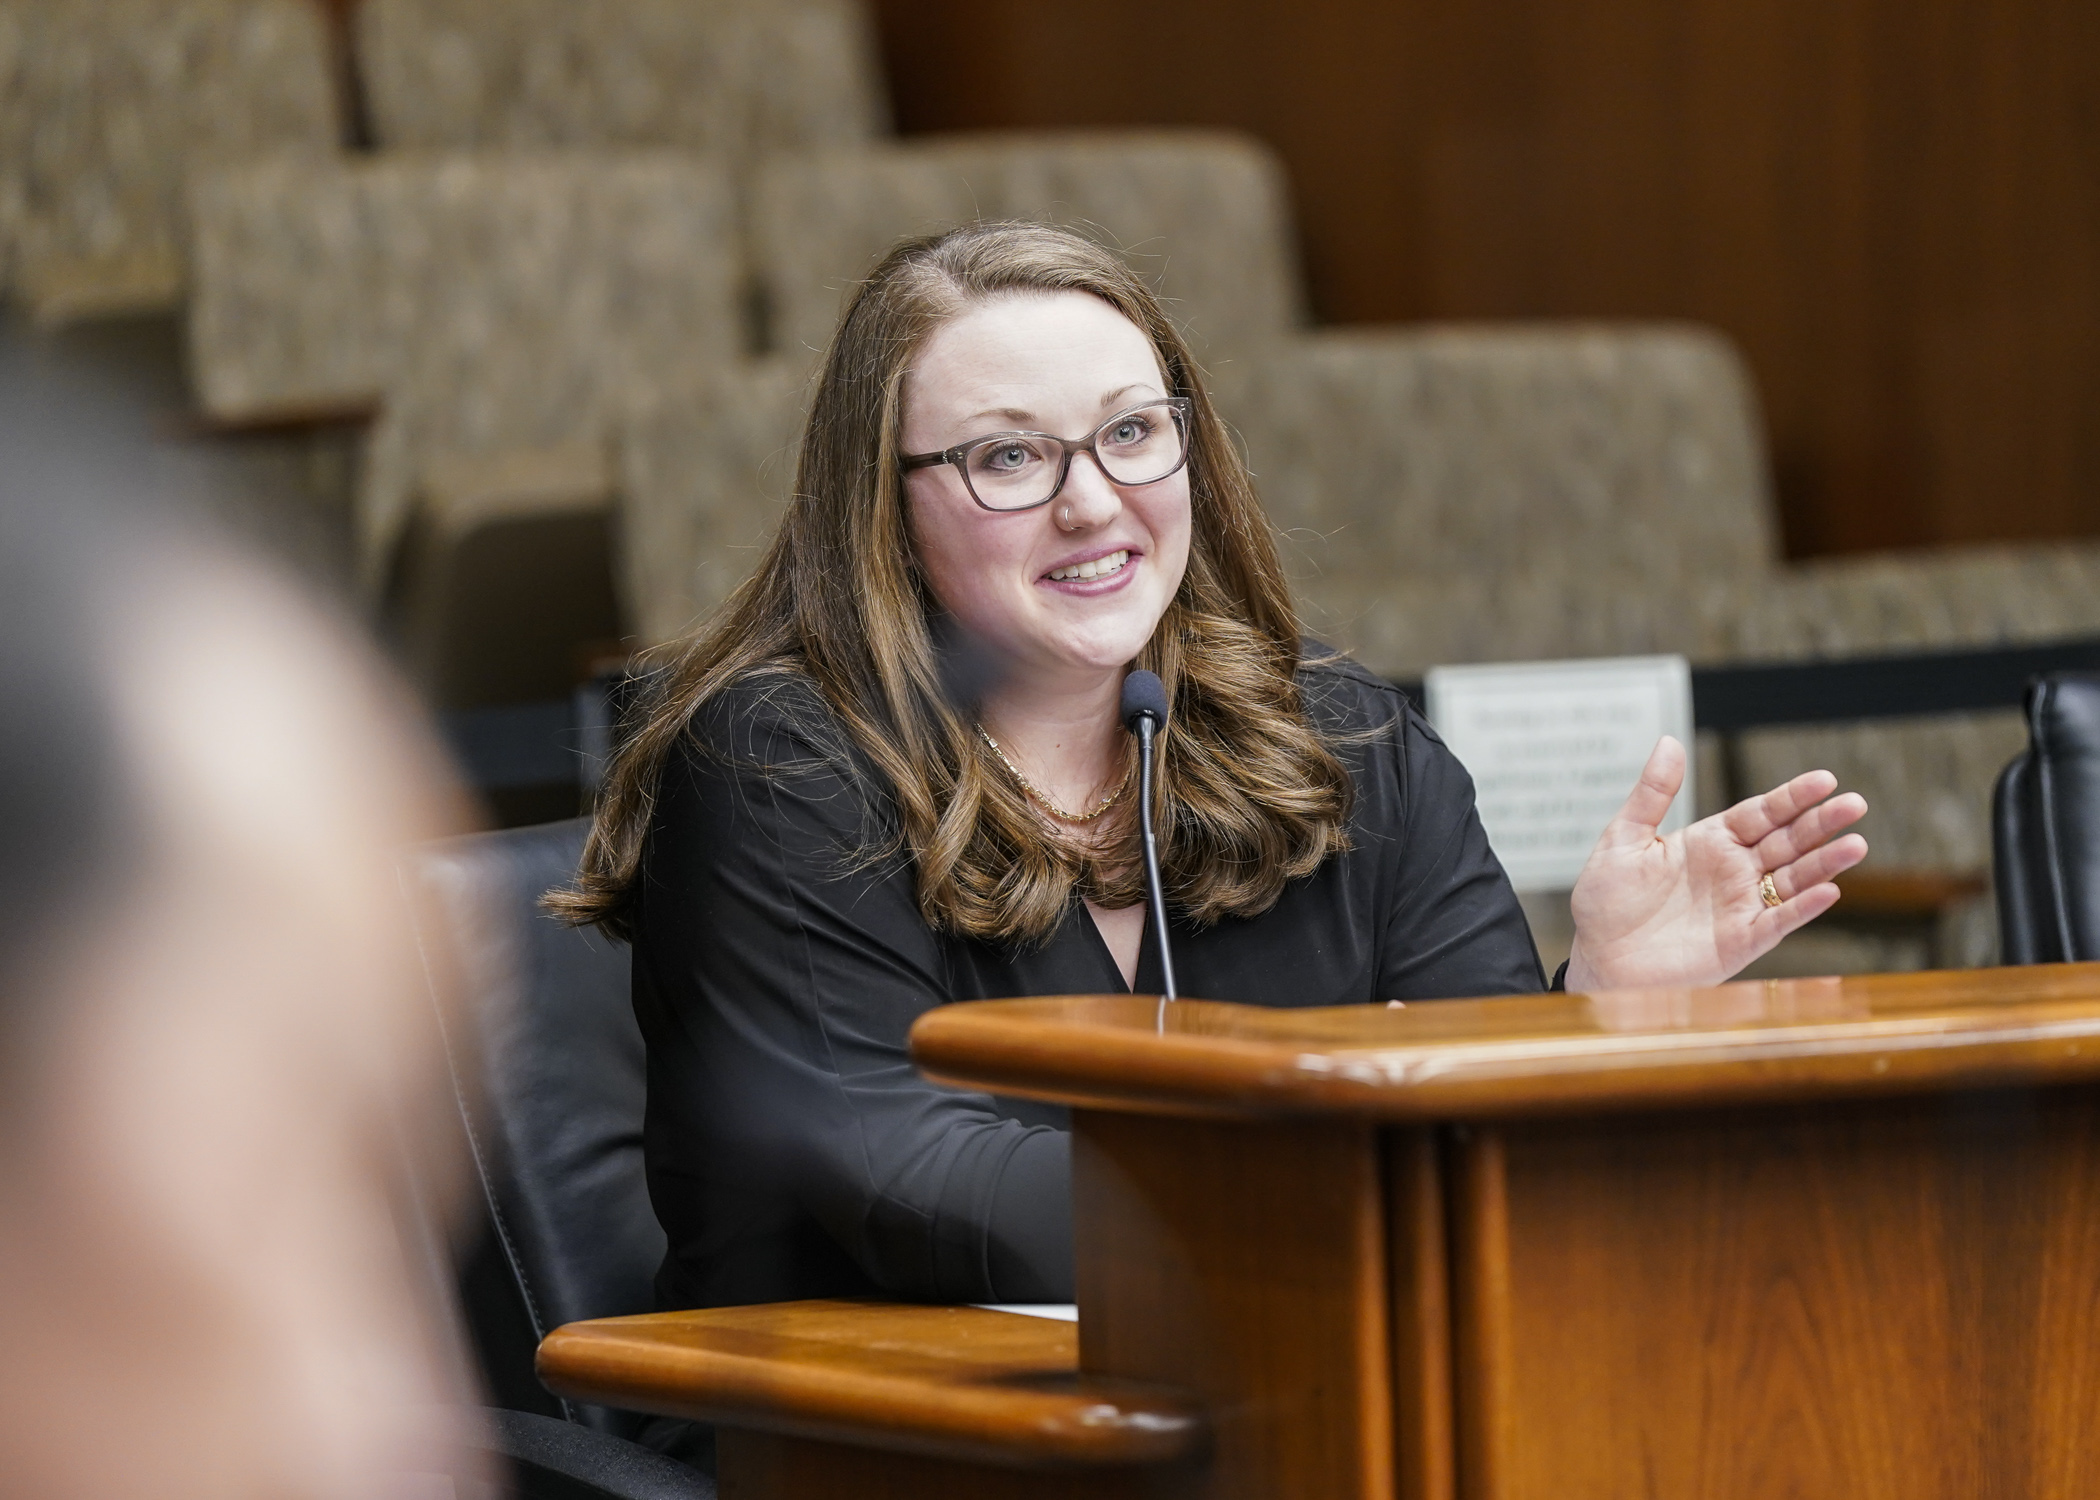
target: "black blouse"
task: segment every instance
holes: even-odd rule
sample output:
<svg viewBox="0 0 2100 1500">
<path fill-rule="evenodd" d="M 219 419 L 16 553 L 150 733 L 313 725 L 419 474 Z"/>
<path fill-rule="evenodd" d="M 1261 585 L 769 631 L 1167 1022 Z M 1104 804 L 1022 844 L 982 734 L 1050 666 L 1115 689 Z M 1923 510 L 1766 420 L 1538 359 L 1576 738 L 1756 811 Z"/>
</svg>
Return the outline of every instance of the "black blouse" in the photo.
<svg viewBox="0 0 2100 1500">
<path fill-rule="evenodd" d="M 936 1086 L 918 1075 L 905 1049 L 911 1022 L 930 1007 L 962 999 L 1123 991 L 1120 972 L 1077 895 L 1048 943 L 1018 949 L 934 932 L 917 912 L 909 856 L 865 862 L 891 811 L 873 770 L 850 773 L 838 723 L 807 683 L 773 677 L 713 699 L 664 773 L 637 889 L 633 998 L 648 1048 L 647 1169 L 655 1208 L 670 1238 L 657 1292 L 666 1309 L 859 1294 L 958 1302 L 1071 1301 L 1070 1147 L 1062 1108 Z M 1280 1007 L 1537 991 L 1544 982 L 1524 916 L 1478 822 L 1469 776 L 1398 691 L 1342 657 L 1311 660 L 1299 673 L 1314 724 L 1335 733 L 1355 786 L 1350 849 L 1290 886 L 1269 912 L 1202 928 L 1171 922 L 1178 977 L 1184 995 Z M 1159 988 L 1159 958 L 1147 923 L 1135 990 Z"/>
</svg>

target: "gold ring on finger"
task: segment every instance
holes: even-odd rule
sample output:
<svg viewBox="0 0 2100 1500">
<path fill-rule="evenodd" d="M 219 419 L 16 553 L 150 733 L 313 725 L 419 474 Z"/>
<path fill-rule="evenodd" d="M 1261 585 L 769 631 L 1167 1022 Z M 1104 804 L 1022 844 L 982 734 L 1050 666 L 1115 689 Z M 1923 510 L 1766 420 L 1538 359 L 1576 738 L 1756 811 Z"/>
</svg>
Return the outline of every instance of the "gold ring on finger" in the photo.
<svg viewBox="0 0 2100 1500">
<path fill-rule="evenodd" d="M 1768 872 L 1762 875 L 1759 884 L 1759 893 L 1764 906 L 1769 909 L 1782 905 L 1782 899 L 1778 892 L 1772 874 Z"/>
</svg>

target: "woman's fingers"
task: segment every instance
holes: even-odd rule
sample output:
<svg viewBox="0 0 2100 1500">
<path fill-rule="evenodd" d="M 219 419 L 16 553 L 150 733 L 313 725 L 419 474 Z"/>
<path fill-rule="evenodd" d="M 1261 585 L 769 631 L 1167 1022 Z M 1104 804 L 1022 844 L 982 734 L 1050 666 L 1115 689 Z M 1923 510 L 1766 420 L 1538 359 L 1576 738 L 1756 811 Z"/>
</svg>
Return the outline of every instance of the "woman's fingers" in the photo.
<svg viewBox="0 0 2100 1500">
<path fill-rule="evenodd" d="M 1724 825 L 1742 844 L 1755 846 L 1774 831 L 1791 823 L 1805 811 L 1829 798 L 1838 785 L 1835 776 L 1826 770 L 1813 770 L 1797 776 L 1775 789 L 1737 804 L 1722 815 Z"/>
<path fill-rule="evenodd" d="M 1763 941 L 1761 951 L 1767 951 L 1782 939 L 1830 909 L 1839 899 L 1839 887 L 1827 881 L 1808 886 L 1775 907 L 1760 912 L 1753 922 L 1753 929 Z"/>
<path fill-rule="evenodd" d="M 1775 888 L 1783 902 L 1816 886 L 1832 881 L 1837 875 L 1861 862 L 1869 851 L 1866 840 L 1858 834 L 1849 834 L 1825 844 L 1771 872 Z"/>
<path fill-rule="evenodd" d="M 1606 844 L 1644 843 L 1653 838 L 1684 781 L 1687 754 L 1681 742 L 1667 735 L 1659 739 L 1625 803 L 1605 832 Z"/>
<path fill-rule="evenodd" d="M 1865 799 L 1856 793 L 1845 793 L 1811 807 L 1783 826 L 1776 829 L 1756 844 L 1755 853 L 1761 869 L 1776 870 L 1826 844 L 1831 838 L 1863 817 L 1867 810 Z"/>
</svg>

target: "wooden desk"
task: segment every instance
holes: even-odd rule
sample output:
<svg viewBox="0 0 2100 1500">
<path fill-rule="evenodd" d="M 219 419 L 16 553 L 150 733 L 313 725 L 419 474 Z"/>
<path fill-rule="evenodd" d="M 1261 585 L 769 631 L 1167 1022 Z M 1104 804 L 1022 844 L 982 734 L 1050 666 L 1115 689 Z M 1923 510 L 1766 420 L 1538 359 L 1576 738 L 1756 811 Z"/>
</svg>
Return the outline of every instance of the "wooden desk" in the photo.
<svg viewBox="0 0 2100 1500">
<path fill-rule="evenodd" d="M 581 1399 L 718 1423 L 725 1495 L 915 1500 L 999 1496 L 1022 1500 L 1152 1495 L 1203 1451 L 1206 1435 L 1200 1411 L 1174 1393 L 1127 1381 L 1081 1376 L 1073 1324 L 989 1309 L 838 1300 L 812 1301 L 594 1320 L 557 1329 L 541 1344 L 538 1367 L 550 1387 Z"/>
<path fill-rule="evenodd" d="M 1081 1371 L 1195 1392 L 1210 1410 L 1215 1447 L 1195 1492 L 1220 1498 L 1582 1500 L 1586 1497 L 2090 1497 L 2100 1485 L 2100 966 L 2064 966 L 1306 1011 L 1104 996 L 952 1005 L 924 1016 L 913 1033 L 920 1065 L 946 1081 L 1073 1104 Z"/>
</svg>

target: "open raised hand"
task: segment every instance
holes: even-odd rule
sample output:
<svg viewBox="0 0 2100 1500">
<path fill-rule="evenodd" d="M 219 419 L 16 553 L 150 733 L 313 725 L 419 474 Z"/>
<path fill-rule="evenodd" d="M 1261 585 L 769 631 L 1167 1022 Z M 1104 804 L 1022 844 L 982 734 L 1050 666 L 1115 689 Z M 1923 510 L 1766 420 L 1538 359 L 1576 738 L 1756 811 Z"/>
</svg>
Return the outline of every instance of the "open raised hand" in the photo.
<svg viewBox="0 0 2100 1500">
<path fill-rule="evenodd" d="M 1570 902 L 1576 930 L 1566 982 L 1570 990 L 1663 985 L 1708 985 L 1724 981 L 1833 905 L 1840 895 L 1832 878 L 1865 858 L 1868 845 L 1857 833 L 1838 836 L 1868 810 L 1864 799 L 1853 792 L 1835 796 L 1836 778 L 1827 771 L 1813 771 L 1663 838 L 1657 831 L 1684 779 L 1686 752 L 1679 740 L 1661 738 L 1627 801 L 1595 845 L 1579 877 Z M 1780 904 L 1767 906 L 1760 883 L 1768 873 Z"/>
</svg>

